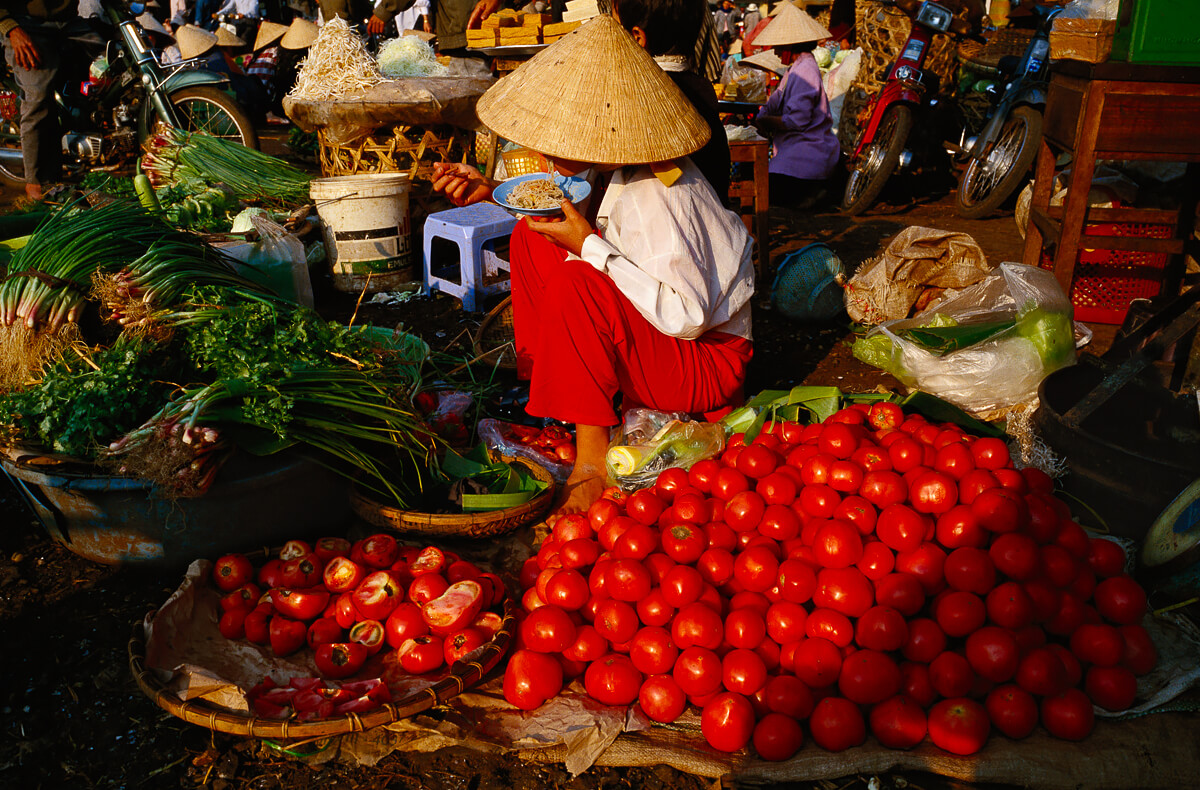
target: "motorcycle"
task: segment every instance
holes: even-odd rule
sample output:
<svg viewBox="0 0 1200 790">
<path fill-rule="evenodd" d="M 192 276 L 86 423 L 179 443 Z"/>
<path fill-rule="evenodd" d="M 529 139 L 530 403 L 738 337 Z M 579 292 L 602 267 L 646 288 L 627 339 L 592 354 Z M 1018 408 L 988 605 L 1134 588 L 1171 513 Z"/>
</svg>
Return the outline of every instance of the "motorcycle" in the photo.
<svg viewBox="0 0 1200 790">
<path fill-rule="evenodd" d="M 205 132 L 258 149 L 258 138 L 250 118 L 227 90 L 228 77 L 195 68 L 187 62 L 164 68 L 150 47 L 135 17 L 145 9 L 139 2 L 119 10 L 107 0 L 103 3 L 104 18 L 97 26 L 107 35 L 102 39 L 73 40 L 65 51 L 75 59 L 61 70 L 63 81 L 54 94 L 61 124 L 64 165 L 68 172 L 78 174 L 93 170 L 113 171 L 132 163 L 139 155 L 142 143 L 162 126 Z M 10 72 L 0 84 L 0 179 L 14 185 L 25 184 L 20 131 L 20 92 Z"/>
<path fill-rule="evenodd" d="M 1043 112 L 1047 98 L 1050 43 L 1049 36 L 1054 20 L 1064 8 L 1033 5 L 1031 11 L 1037 19 L 1035 31 L 1022 56 L 1006 56 L 999 61 L 997 86 L 1005 86 L 988 93 L 993 105 L 985 126 L 973 141 L 968 141 L 968 158 L 960 178 L 956 200 L 957 211 L 961 217 L 976 219 L 992 213 L 1019 188 L 1035 160 L 1042 136 Z"/>
<path fill-rule="evenodd" d="M 938 76 L 923 69 L 935 35 L 948 33 L 958 37 L 979 37 L 989 21 L 981 3 L 971 0 L 958 4 L 958 11 L 932 0 L 895 0 L 890 2 L 912 19 L 911 31 L 898 57 L 889 70 L 885 83 L 870 107 L 869 117 L 848 160 L 849 172 L 841 205 L 843 211 L 851 215 L 861 214 L 877 200 L 888 180 L 898 168 L 908 169 L 916 158 L 908 146 L 919 114 L 929 113 L 936 103 L 939 92 Z"/>
</svg>

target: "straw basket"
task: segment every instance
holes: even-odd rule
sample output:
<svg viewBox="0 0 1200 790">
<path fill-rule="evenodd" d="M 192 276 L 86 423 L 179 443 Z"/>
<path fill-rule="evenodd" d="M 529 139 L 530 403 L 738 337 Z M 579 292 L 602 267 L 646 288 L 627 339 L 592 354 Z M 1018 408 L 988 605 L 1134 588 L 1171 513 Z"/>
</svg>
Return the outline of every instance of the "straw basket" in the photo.
<svg viewBox="0 0 1200 790">
<path fill-rule="evenodd" d="M 358 516 L 374 526 L 392 529 L 402 533 L 427 537 L 458 537 L 475 538 L 490 537 L 508 533 L 542 518 L 553 503 L 555 488 L 553 476 L 545 467 L 522 458 L 502 456 L 502 460 L 510 464 L 520 464 L 536 478 L 549 484 L 544 491 L 522 505 L 495 511 L 459 514 L 438 514 L 404 510 L 379 503 L 357 489 L 351 491 L 351 507 Z"/>
<path fill-rule="evenodd" d="M 372 711 L 304 722 L 287 719 L 265 719 L 248 712 L 233 711 L 198 698 L 184 701 L 166 687 L 158 676 L 145 666 L 145 635 L 142 623 L 136 625 L 128 645 L 128 665 L 138 687 L 160 707 L 180 719 L 219 732 L 250 737 L 294 742 L 326 738 L 364 731 L 404 719 L 443 703 L 478 684 L 499 662 L 509 649 L 515 626 L 516 603 L 509 599 L 504 602 L 503 622 L 500 629 L 488 644 L 483 646 L 471 661 L 456 661 L 448 676 L 417 692 Z M 265 560 L 270 553 L 265 550 L 248 556 Z"/>
<path fill-rule="evenodd" d="M 1049 38 L 1051 58 L 1075 60 L 1092 63 L 1098 63 L 1107 61 L 1112 48 L 1115 29 L 1115 22 L 1111 20 L 1087 19 L 1060 19 L 1055 20 Z"/>
<path fill-rule="evenodd" d="M 1034 33 L 1028 29 L 1005 27 L 986 33 L 986 42 L 982 43 L 971 39 L 963 39 L 956 47 L 957 56 L 964 66 L 982 75 L 993 76 L 998 74 L 998 66 L 1000 59 L 1006 56 L 1019 56 L 1023 55 Z"/>
<path fill-rule="evenodd" d="M 319 156 L 322 175 L 327 177 L 370 173 L 399 172 L 408 174 L 410 181 L 429 180 L 435 162 L 467 162 L 475 152 L 474 133 L 452 127 L 429 127 L 395 126 L 389 130 L 383 129 L 344 144 L 331 141 L 323 129 L 318 130 Z"/>
<path fill-rule="evenodd" d="M 514 343 L 515 336 L 513 326 L 511 297 L 507 297 L 486 315 L 479 328 L 474 343 L 474 351 L 477 357 L 487 354 L 491 363 L 505 369 L 515 370 L 517 367 Z"/>
<path fill-rule="evenodd" d="M 861 87 L 867 94 L 874 95 L 882 88 L 888 69 L 900 52 L 911 30 L 910 18 L 901 11 L 874 0 L 862 0 L 856 4 L 856 42 L 864 51 L 862 62 L 853 85 Z M 954 39 L 947 35 L 936 35 L 925 63 L 925 69 L 934 73 L 945 83 L 952 77 L 957 61 Z"/>
<path fill-rule="evenodd" d="M 501 153 L 500 157 L 504 165 L 506 178 L 511 178 L 537 172 L 549 172 L 550 167 L 545 157 L 540 153 L 524 147 L 518 147 Z"/>
</svg>

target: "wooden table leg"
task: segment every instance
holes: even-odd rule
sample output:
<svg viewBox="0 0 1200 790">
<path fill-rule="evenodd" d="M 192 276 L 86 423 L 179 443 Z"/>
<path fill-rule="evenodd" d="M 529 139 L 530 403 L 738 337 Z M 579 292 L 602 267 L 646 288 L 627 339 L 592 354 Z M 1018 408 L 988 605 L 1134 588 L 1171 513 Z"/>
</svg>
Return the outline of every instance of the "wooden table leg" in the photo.
<svg viewBox="0 0 1200 790">
<path fill-rule="evenodd" d="M 1044 137 L 1040 142 L 1039 152 L 1036 161 L 1034 186 L 1031 197 L 1029 213 L 1026 225 L 1025 243 L 1022 258 L 1023 264 L 1031 266 L 1040 266 L 1044 245 L 1044 235 L 1040 227 L 1034 219 L 1035 212 L 1039 211 L 1044 212 L 1048 210 L 1049 202 L 1053 189 L 1055 162 L 1055 155 Z"/>
<path fill-rule="evenodd" d="M 754 206 L 756 233 L 758 245 L 758 269 L 760 274 L 767 270 L 770 264 L 769 215 L 769 148 L 766 144 L 756 147 L 754 162 L 755 202 Z"/>
<path fill-rule="evenodd" d="M 1082 120 L 1071 163 L 1071 175 L 1064 203 L 1061 230 L 1054 254 L 1054 274 L 1065 293 L 1069 294 L 1088 209 L 1088 198 L 1095 168 L 1095 146 L 1098 136 L 1105 98 L 1106 89 L 1093 81 L 1084 94 L 1079 113 Z"/>
</svg>

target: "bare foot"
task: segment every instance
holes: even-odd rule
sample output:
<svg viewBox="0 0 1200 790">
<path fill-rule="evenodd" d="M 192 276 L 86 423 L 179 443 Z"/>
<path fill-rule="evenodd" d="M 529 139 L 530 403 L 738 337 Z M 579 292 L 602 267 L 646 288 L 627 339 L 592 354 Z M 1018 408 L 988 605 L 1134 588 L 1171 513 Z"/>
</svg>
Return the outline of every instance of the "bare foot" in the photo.
<svg viewBox="0 0 1200 790">
<path fill-rule="evenodd" d="M 40 184 L 26 183 L 25 188 L 26 197 L 32 201 L 41 201 L 44 196 L 43 188 Z"/>
<path fill-rule="evenodd" d="M 604 473 L 582 473 L 577 469 L 571 473 L 559 496 L 557 504 L 554 510 L 554 515 L 584 512 L 599 498 L 607 486 Z"/>
</svg>

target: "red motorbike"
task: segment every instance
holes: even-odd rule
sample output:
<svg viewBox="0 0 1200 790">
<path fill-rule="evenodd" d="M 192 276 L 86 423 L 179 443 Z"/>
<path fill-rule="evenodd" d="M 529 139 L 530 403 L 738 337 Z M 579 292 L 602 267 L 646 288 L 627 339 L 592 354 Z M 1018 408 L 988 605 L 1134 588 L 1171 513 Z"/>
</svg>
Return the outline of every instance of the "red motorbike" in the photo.
<svg viewBox="0 0 1200 790">
<path fill-rule="evenodd" d="M 941 34 L 977 38 L 991 24 L 980 0 L 945 0 L 941 3 L 930 0 L 893 0 L 891 4 L 912 18 L 911 32 L 896 60 L 889 70 L 885 84 L 873 101 L 869 117 L 848 160 L 849 173 L 841 206 L 843 211 L 851 215 L 861 214 L 876 201 L 888 180 L 898 168 L 908 169 L 915 158 L 909 147 L 917 117 L 928 113 L 939 95 L 938 75 L 923 69 L 935 36 Z"/>
</svg>

